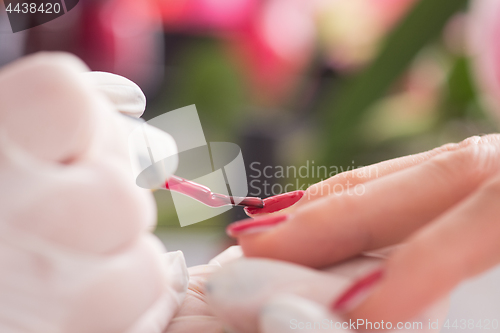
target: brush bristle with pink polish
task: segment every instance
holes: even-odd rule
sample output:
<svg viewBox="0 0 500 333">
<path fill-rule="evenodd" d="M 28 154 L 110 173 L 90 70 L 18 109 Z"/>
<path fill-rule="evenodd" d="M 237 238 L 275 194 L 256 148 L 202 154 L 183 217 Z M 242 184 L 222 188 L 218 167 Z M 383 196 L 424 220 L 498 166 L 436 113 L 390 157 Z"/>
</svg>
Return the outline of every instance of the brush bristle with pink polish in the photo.
<svg viewBox="0 0 500 333">
<path fill-rule="evenodd" d="M 260 209 L 264 208 L 264 202 L 261 198 L 255 197 L 243 197 L 240 202 L 237 204 L 235 205 L 241 206 Z"/>
</svg>

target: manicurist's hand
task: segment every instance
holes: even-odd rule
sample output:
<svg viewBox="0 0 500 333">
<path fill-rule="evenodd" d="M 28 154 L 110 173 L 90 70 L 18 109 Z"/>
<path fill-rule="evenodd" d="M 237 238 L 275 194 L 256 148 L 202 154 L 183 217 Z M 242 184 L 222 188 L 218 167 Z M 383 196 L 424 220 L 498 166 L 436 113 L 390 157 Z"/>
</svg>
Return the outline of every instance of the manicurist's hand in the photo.
<svg viewBox="0 0 500 333">
<path fill-rule="evenodd" d="M 415 317 L 430 305 L 447 294 L 462 281 L 487 270 L 500 262 L 500 135 L 489 135 L 481 137 L 472 137 L 458 144 L 449 144 L 431 151 L 387 161 L 341 174 L 310 187 L 305 193 L 290 194 L 301 199 L 287 208 L 267 214 L 257 211 L 248 212 L 256 218 L 235 223 L 228 228 L 228 233 L 238 239 L 246 256 L 278 259 L 317 268 L 327 266 L 362 253 L 400 243 L 405 244 L 395 249 L 381 269 L 368 274 L 342 296 L 331 300 L 331 310 L 349 318 L 363 318 L 367 320 L 403 321 Z M 280 199 L 274 198 L 272 204 L 279 206 Z M 268 204 L 267 211 L 274 211 Z M 288 201 L 286 193 L 282 198 Z"/>
<path fill-rule="evenodd" d="M 113 74 L 91 72 L 78 58 L 62 53 L 43 53 L 24 58 L 0 69 L 0 332 L 98 332 L 156 333 L 164 329 L 177 312 L 185 296 L 188 285 L 188 273 L 181 253 L 165 253 L 164 246 L 149 232 L 156 220 L 155 206 L 151 191 L 137 187 L 132 171 L 127 138 L 132 120 L 119 113 L 140 117 L 145 107 L 145 98 L 139 87 L 127 79 Z M 168 134 L 163 133 L 164 149 L 171 153 L 176 153 L 176 145 Z"/>
</svg>

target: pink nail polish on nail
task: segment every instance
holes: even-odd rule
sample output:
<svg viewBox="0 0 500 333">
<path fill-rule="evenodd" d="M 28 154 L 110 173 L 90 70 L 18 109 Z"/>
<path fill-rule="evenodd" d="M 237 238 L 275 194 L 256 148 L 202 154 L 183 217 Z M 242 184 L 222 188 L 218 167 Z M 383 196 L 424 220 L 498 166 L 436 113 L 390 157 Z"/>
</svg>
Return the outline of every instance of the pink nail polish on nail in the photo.
<svg viewBox="0 0 500 333">
<path fill-rule="evenodd" d="M 272 215 L 260 217 L 255 219 L 251 218 L 246 219 L 233 223 L 228 226 L 226 230 L 227 234 L 231 237 L 238 237 L 243 234 L 253 233 L 260 232 L 270 229 L 281 223 L 285 222 L 290 216 L 285 214 L 283 215 Z"/>
<path fill-rule="evenodd" d="M 302 190 L 285 193 L 267 198 L 263 200 L 264 206 L 263 208 L 245 207 L 245 211 L 250 215 L 276 212 L 283 209 L 287 208 L 291 206 L 297 202 L 302 198 L 305 193 L 306 192 Z"/>
<path fill-rule="evenodd" d="M 383 270 L 379 269 L 371 273 L 358 280 L 337 299 L 332 305 L 332 310 L 336 312 L 345 312 L 349 311 L 353 309 L 363 302 L 368 296 L 373 287 L 377 284 L 383 276 Z"/>
</svg>

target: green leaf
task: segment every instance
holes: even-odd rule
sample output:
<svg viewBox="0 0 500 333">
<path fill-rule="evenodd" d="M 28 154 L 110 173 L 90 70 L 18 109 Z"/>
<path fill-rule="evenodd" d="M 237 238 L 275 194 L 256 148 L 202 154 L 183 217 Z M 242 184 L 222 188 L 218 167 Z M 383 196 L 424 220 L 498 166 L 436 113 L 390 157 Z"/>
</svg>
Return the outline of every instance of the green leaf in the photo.
<svg viewBox="0 0 500 333">
<path fill-rule="evenodd" d="M 414 7 L 407 16 L 388 36 L 379 54 L 369 67 L 347 84 L 334 96 L 325 96 L 319 105 L 323 131 L 322 141 L 324 158 L 325 162 L 343 162 L 351 157 L 352 151 L 356 146 L 356 127 L 364 114 L 372 104 L 385 94 L 392 85 L 403 73 L 420 50 L 439 35 L 447 21 L 452 15 L 466 6 L 468 0 L 420 0 Z"/>
</svg>

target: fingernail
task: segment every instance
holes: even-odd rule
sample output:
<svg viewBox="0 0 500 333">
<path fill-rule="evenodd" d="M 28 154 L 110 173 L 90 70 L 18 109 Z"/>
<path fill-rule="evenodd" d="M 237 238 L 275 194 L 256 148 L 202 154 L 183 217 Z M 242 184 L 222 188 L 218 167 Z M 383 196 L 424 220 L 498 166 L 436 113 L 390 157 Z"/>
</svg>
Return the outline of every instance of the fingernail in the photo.
<svg viewBox="0 0 500 333">
<path fill-rule="evenodd" d="M 246 219 L 233 223 L 228 226 L 226 230 L 227 234 L 231 237 L 238 237 L 244 234 L 262 232 L 270 229 L 275 227 L 275 226 L 284 222 L 289 218 L 289 215 L 283 214 L 285 215 L 272 215 L 255 218 L 250 218 Z"/>
<path fill-rule="evenodd" d="M 305 191 L 301 190 L 289 192 L 267 198 L 263 200 L 264 204 L 264 208 L 245 207 L 245 211 L 250 215 L 268 213 L 270 213 L 285 209 L 294 204 L 302 198 L 305 192 Z"/>
<path fill-rule="evenodd" d="M 332 310 L 336 312 L 344 313 L 349 311 L 355 308 L 359 305 L 369 296 L 371 291 L 377 284 L 383 276 L 383 269 L 379 269 L 371 273 L 358 280 L 338 298 L 332 305 Z"/>
<path fill-rule="evenodd" d="M 189 283 L 189 275 L 185 260 L 184 255 L 181 251 L 171 251 L 163 254 L 163 261 L 165 272 L 165 281 L 169 281 L 169 288 L 172 288 L 171 296 L 174 296 L 177 300 L 180 305 L 184 299 Z"/>
</svg>

